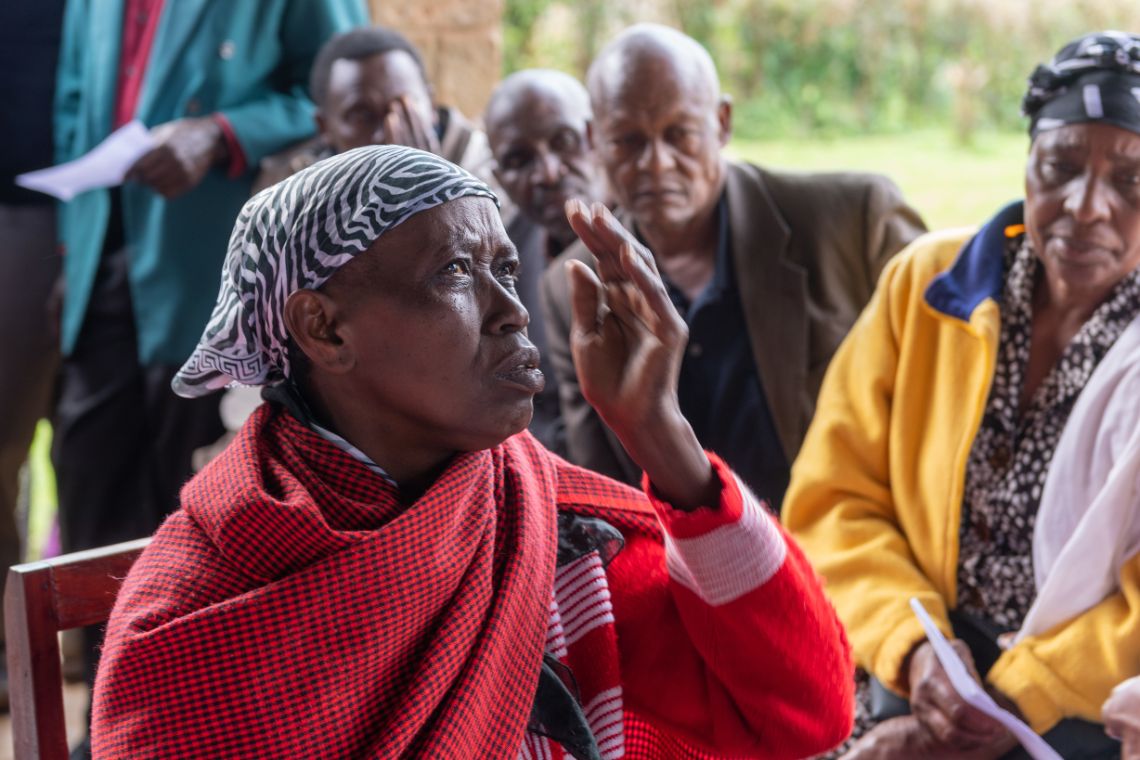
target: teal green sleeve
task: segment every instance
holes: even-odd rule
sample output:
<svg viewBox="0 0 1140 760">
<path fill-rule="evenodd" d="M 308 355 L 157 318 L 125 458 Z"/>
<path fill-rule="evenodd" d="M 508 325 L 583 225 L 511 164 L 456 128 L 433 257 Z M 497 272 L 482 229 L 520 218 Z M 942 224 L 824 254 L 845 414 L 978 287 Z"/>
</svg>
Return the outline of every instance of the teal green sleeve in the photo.
<svg viewBox="0 0 1140 760">
<path fill-rule="evenodd" d="M 287 89 L 270 93 L 232 108 L 223 108 L 220 112 L 229 122 L 250 166 L 254 166 L 264 157 L 292 143 L 311 136 L 315 128 L 314 107 L 308 96 L 307 85 L 312 63 L 322 44 L 334 35 L 369 22 L 364 0 L 290 0 L 285 11 L 281 28 L 281 45 L 285 53 L 281 63 L 282 81 L 287 83 Z"/>
<path fill-rule="evenodd" d="M 83 47 L 83 36 L 87 23 L 87 0 L 70 0 L 66 3 L 61 40 L 60 55 L 57 69 L 53 119 L 55 156 L 57 163 L 75 158 L 75 137 L 77 126 L 83 73 L 79 54 Z"/>
</svg>

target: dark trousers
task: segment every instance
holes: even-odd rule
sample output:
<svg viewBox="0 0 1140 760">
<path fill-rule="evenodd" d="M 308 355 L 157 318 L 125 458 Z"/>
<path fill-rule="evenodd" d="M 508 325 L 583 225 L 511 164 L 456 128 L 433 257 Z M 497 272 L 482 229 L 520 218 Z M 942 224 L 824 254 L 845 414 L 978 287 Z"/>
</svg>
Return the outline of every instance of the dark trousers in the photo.
<svg viewBox="0 0 1140 760">
<path fill-rule="evenodd" d="M 150 535 L 177 506 L 179 489 L 191 475 L 191 452 L 223 435 L 217 395 L 195 400 L 178 398 L 169 387 L 177 366 L 142 366 L 138 360 L 135 324 L 127 277 L 128 257 L 120 235 L 113 229 L 108 235 L 88 310 L 75 350 L 62 362 L 52 455 L 58 483 L 60 533 L 65 552 L 86 549 Z"/>
<path fill-rule="evenodd" d="M 49 296 L 60 269 L 61 258 L 58 252 L 54 205 L 47 203 L 28 205 L 0 204 L 0 571 L 6 576 L 8 567 L 20 561 L 21 538 L 16 515 L 20 470 L 25 460 L 38 419 L 49 416 L 58 358 L 57 342 L 48 312 Z M 0 613 L 0 655 L 3 651 L 3 619 Z"/>
</svg>

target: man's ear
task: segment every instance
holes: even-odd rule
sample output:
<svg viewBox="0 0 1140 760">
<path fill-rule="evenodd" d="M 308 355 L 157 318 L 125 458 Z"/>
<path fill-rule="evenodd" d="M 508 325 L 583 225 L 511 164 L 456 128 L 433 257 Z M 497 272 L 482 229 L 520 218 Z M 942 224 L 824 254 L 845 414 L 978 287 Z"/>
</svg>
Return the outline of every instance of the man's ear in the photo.
<svg viewBox="0 0 1140 760">
<path fill-rule="evenodd" d="M 287 331 L 298 346 L 308 358 L 314 368 L 332 374 L 343 374 L 352 369 L 355 363 L 354 353 L 337 332 L 339 309 L 335 301 L 324 293 L 307 289 L 294 291 L 287 299 L 283 311 L 283 317 Z"/>
<path fill-rule="evenodd" d="M 726 145 L 731 137 L 732 131 L 732 99 L 730 95 L 723 94 L 720 99 L 717 109 L 717 116 L 719 131 L 719 137 L 721 146 Z"/>
</svg>

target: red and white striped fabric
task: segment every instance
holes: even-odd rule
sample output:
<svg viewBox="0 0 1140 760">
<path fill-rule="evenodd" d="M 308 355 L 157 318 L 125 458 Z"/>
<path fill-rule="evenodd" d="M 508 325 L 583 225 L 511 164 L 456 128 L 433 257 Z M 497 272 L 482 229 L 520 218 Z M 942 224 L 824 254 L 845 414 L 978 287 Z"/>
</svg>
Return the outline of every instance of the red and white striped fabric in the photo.
<svg viewBox="0 0 1140 760">
<path fill-rule="evenodd" d="M 579 687 L 583 709 L 603 759 L 622 758 L 800 757 L 813 752 L 770 746 L 766 738 L 740 736 L 741 744 L 710 742 L 708 732 L 686 730 L 665 715 L 704 714 L 703 722 L 728 736 L 741 726 L 708 717 L 709 710 L 727 708 L 735 689 L 750 691 L 760 701 L 775 700 L 769 708 L 781 712 L 779 692 L 764 694 L 728 669 L 712 673 L 704 648 L 713 643 L 720 651 L 717 657 L 767 662 L 760 631 L 732 625 L 729 637 L 718 623 L 722 616 L 754 619 L 762 605 L 768 618 L 772 603 L 782 607 L 786 593 L 793 590 L 790 606 L 807 601 L 801 583 L 815 579 L 797 551 L 792 554 L 791 588 L 783 588 L 783 577 L 770 590 L 764 587 L 778 578 L 789 558 L 789 540 L 764 506 L 714 454 L 712 460 L 725 485 L 721 504 L 691 513 L 676 512 L 645 486 L 655 513 L 653 523 L 630 524 L 629 504 L 613 503 L 619 510 L 602 516 L 615 521 L 628 542 L 607 570 L 594 552 L 556 570 L 545 650 L 569 667 Z M 665 683 L 645 710 L 641 674 L 645 666 L 636 654 L 651 640 L 667 655 L 651 663 L 654 679 Z M 526 735 L 519 760 L 558 760 L 566 756 L 559 746 L 543 736 Z M 851 707 L 845 686 L 835 682 L 835 691 L 816 705 L 837 724 L 846 726 Z M 560 506 L 574 502 L 572 483 L 580 472 L 560 471 Z M 677 612 L 677 600 L 694 609 L 681 613 L 681 620 L 646 607 L 646 602 L 663 602 Z M 642 613 L 625 615 L 615 611 L 615 593 L 621 606 Z M 779 734 L 775 721 L 765 721 L 763 734 Z M 636 687 L 628 706 L 622 683 Z M 835 630 L 835 621 L 828 608 L 822 619 Z M 827 741 L 837 743 L 845 732 L 836 730 Z M 804 652 L 790 661 L 807 666 Z M 596 485 L 590 490 L 595 504 L 599 501 Z M 811 731 L 804 730 L 806 751 Z M 794 722 L 807 729 L 801 716 Z"/>
</svg>

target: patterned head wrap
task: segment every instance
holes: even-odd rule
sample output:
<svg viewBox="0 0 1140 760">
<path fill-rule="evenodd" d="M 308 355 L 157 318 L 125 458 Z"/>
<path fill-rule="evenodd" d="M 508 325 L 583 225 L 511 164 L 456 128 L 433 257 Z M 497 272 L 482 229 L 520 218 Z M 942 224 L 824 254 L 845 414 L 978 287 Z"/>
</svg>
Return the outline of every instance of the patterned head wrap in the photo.
<svg viewBox="0 0 1140 760">
<path fill-rule="evenodd" d="M 171 382 L 176 394 L 194 398 L 231 384 L 264 385 L 277 383 L 289 376 L 288 338 L 282 314 L 287 297 L 299 289 L 317 289 L 353 258 L 367 250 L 381 235 L 421 212 L 457 198 L 476 195 L 498 201 L 491 189 L 462 169 L 433 154 L 400 146 L 370 146 L 349 151 L 318 163 L 257 194 L 243 206 L 230 239 L 217 302 L 197 348 Z"/>
<path fill-rule="evenodd" d="M 1029 79 L 1029 88 L 1022 102 L 1023 113 L 1030 118 L 1030 135 L 1034 137 L 1039 133 L 1072 123 L 1102 122 L 1140 134 L 1140 36 L 1125 32 L 1107 31 L 1084 36 L 1064 46 L 1049 63 L 1038 66 Z"/>
</svg>

